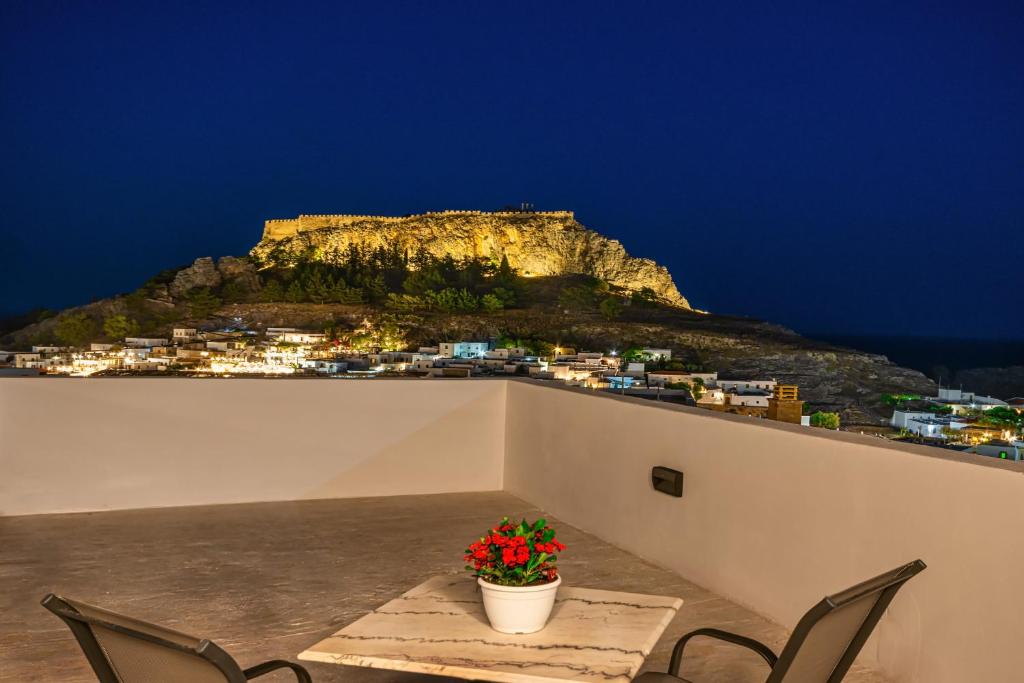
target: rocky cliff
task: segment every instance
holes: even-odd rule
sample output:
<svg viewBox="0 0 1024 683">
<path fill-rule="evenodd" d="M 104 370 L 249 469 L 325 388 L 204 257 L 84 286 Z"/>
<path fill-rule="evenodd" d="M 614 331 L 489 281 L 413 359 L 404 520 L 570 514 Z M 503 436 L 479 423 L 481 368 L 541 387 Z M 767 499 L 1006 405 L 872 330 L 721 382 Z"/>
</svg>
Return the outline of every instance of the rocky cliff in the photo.
<svg viewBox="0 0 1024 683">
<path fill-rule="evenodd" d="M 572 274 L 591 275 L 628 290 L 651 289 L 666 303 L 689 309 L 689 303 L 678 290 L 667 269 L 651 260 L 629 256 L 620 242 L 605 237 L 576 222 L 573 212 L 499 212 L 447 211 L 402 217 L 335 215 L 300 216 L 295 219 L 266 221 L 263 238 L 250 253 L 262 262 L 274 262 L 283 257 L 310 254 L 319 259 L 335 250 L 342 252 L 351 244 L 372 248 L 397 244 L 404 250 L 414 251 L 421 248 L 436 256 L 507 258 L 511 266 L 527 277 Z"/>
</svg>

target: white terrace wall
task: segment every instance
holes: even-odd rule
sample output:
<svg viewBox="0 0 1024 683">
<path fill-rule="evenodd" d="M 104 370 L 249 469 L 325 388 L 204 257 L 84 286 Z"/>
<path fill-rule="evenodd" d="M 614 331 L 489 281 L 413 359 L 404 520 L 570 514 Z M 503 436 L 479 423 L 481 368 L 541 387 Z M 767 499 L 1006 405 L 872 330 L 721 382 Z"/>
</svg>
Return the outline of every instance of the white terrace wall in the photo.
<svg viewBox="0 0 1024 683">
<path fill-rule="evenodd" d="M 934 449 L 894 446 L 872 439 L 518 381 L 392 380 L 359 381 L 11 378 L 0 381 L 0 515 L 233 502 L 505 489 L 559 517 L 790 627 L 820 597 L 918 556 L 930 566 L 897 597 L 862 656 L 897 682 L 922 683 L 1006 682 L 1023 680 L 1024 650 L 1018 643 L 1024 624 L 1024 469 L 943 457 Z M 684 496 L 680 500 L 654 492 L 648 479 L 652 465 L 670 466 L 686 473 Z"/>
<path fill-rule="evenodd" d="M 9 378 L 0 380 L 0 515 L 6 515 L 239 502 L 499 490 L 502 480 L 506 383 L 502 381 L 344 380 L 250 380 Z"/>
<path fill-rule="evenodd" d="M 836 433 L 578 391 L 511 382 L 507 401 L 505 489 L 561 519 L 683 575 L 790 628 L 820 597 L 918 557 L 930 566 L 902 589 L 861 656 L 868 663 L 876 663 L 893 681 L 923 683 L 1007 682 L 1024 680 L 1024 651 L 1019 642 L 1024 629 L 1024 475 L 1019 468 L 998 468 L 936 456 L 933 448 L 887 446 L 877 439 Z M 654 465 L 670 466 L 685 473 L 684 495 L 680 500 L 653 491 L 649 472 Z"/>
</svg>

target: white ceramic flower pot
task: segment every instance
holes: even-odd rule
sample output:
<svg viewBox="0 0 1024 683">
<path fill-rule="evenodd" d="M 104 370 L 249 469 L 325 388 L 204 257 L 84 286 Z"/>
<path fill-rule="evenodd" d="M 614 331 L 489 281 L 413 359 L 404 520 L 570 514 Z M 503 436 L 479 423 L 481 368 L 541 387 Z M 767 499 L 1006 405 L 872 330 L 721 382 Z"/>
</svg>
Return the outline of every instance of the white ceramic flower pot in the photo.
<svg viewBox="0 0 1024 683">
<path fill-rule="evenodd" d="M 482 591 L 484 609 L 493 629 L 503 633 L 516 634 L 533 633 L 544 628 L 552 610 L 558 587 L 561 583 L 561 576 L 554 581 L 544 584 L 524 586 L 503 586 L 490 583 L 481 578 L 477 579 Z"/>
</svg>

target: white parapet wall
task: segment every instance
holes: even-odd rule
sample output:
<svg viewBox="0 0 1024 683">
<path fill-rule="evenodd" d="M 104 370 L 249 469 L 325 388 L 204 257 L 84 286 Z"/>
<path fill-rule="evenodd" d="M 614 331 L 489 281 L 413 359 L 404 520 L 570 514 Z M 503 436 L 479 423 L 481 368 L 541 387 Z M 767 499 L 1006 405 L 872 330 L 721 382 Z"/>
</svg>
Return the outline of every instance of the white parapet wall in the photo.
<svg viewBox="0 0 1024 683">
<path fill-rule="evenodd" d="M 1024 680 L 1024 649 L 1018 644 L 1024 625 L 1024 469 L 962 454 L 947 458 L 935 448 L 890 445 L 878 439 L 566 389 L 511 382 L 507 402 L 505 489 L 566 521 L 740 603 L 790 628 L 809 607 L 826 595 L 914 559 L 923 558 L 929 568 L 904 586 L 861 655 L 865 663 L 878 665 L 893 682 L 950 683 Z M 655 464 L 682 470 L 685 478 L 683 498 L 675 498 L 653 491 L 649 473 Z"/>
<path fill-rule="evenodd" d="M 0 381 L 0 515 L 239 502 L 434 493 L 504 489 L 560 518 L 792 628 L 806 609 L 826 595 L 917 557 L 929 565 L 898 594 L 861 656 L 897 683 L 1005 682 L 1022 680 L 1024 649 L 1017 644 L 1024 625 L 1024 466 L 921 447 L 896 445 L 881 440 L 518 380 L 249 380 L 9 378 Z M 686 475 L 682 499 L 653 491 L 649 471 L 657 464 L 680 470 Z"/>
<path fill-rule="evenodd" d="M 87 379 L 63 378 L 9 378 L 0 380 L 0 515 L 12 515 L 221 503 L 498 490 L 502 481 L 506 384 L 502 381 L 456 382 L 378 379 L 370 381 L 310 380 L 131 378 Z"/>
</svg>

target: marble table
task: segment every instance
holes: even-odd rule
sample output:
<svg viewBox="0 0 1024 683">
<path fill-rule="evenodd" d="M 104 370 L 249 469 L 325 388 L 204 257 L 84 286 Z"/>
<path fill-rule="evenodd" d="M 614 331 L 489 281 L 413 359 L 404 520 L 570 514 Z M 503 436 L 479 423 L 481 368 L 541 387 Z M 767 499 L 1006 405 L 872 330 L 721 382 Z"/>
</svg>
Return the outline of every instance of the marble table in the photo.
<svg viewBox="0 0 1024 683">
<path fill-rule="evenodd" d="M 561 586 L 549 624 L 537 634 L 505 635 L 490 628 L 484 613 L 478 587 L 473 577 L 436 576 L 387 603 L 298 655 L 301 660 L 387 669 L 501 683 L 560 683 L 571 680 L 627 683 L 632 679 L 683 602 L 676 598 Z"/>
</svg>

